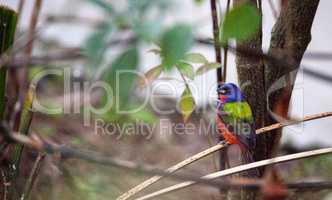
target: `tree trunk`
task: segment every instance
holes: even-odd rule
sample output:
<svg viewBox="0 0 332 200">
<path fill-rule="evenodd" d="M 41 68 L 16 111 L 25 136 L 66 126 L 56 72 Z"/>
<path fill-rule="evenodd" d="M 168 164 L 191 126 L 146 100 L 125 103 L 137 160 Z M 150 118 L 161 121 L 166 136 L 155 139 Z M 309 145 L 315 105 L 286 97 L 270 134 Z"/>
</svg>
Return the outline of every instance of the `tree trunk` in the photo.
<svg viewBox="0 0 332 200">
<path fill-rule="evenodd" d="M 289 65 L 278 65 L 271 61 L 267 60 L 265 64 L 265 73 L 266 91 L 268 91 L 277 84 L 281 85 L 284 87 L 276 91 L 267 96 L 269 104 L 269 108 L 283 117 L 287 117 L 288 106 L 296 76 L 298 70 L 304 53 L 311 40 L 311 29 L 313 21 L 320 0 L 288 0 L 287 4 L 284 7 L 272 31 L 270 47 L 268 53 L 269 55 L 287 62 Z M 257 156 L 261 159 L 272 156 L 281 135 L 281 131 L 280 130 L 273 134 L 267 134 L 267 141 L 266 139 L 267 146 L 273 148 L 266 149 L 264 157 Z M 266 113 L 266 118 L 267 124 L 271 124 L 275 122 L 275 119 L 268 113 Z"/>
<path fill-rule="evenodd" d="M 291 64 L 283 65 L 277 64 L 270 60 L 264 60 L 258 57 L 247 56 L 239 53 L 236 56 L 236 61 L 239 83 L 246 98 L 252 108 L 255 117 L 256 127 L 257 128 L 274 123 L 276 119 L 272 117 L 270 110 L 284 118 L 287 117 L 289 103 L 297 71 L 299 67 L 304 53 L 311 39 L 311 29 L 313 20 L 320 0 L 288 0 L 286 5 L 282 7 L 282 10 L 273 29 L 269 51 L 269 55 L 283 60 Z M 261 160 L 273 156 L 281 135 L 281 130 L 268 134 L 258 135 L 256 148 L 254 154 L 255 160 Z M 238 45 L 239 48 L 251 49 L 255 51 L 261 52 L 261 34 L 259 33 L 255 38 L 247 42 Z M 241 191 L 241 199 L 254 199 L 255 195 L 251 192 Z M 248 1 L 259 7 L 260 0 L 234 0 L 234 5 L 242 2 Z M 277 90 L 274 89 L 275 85 L 283 86 Z M 265 169 L 260 169 L 262 175 Z M 235 197 L 231 199 L 240 199 Z"/>
</svg>

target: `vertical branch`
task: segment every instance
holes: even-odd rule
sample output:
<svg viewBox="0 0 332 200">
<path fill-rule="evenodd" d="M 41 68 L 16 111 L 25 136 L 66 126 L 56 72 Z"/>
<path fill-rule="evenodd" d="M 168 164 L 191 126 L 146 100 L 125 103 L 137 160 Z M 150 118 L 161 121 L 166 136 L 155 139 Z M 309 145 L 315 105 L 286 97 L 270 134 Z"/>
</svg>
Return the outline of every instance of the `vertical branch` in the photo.
<svg viewBox="0 0 332 200">
<path fill-rule="evenodd" d="M 265 98 L 266 94 L 265 90 L 264 69 L 263 59 L 260 57 L 250 57 L 245 55 L 238 52 L 236 55 L 236 65 L 238 77 L 238 81 L 242 91 L 246 99 L 250 105 L 252 109 L 256 128 L 262 128 L 265 124 L 265 119 L 266 107 Z M 260 27 L 256 35 L 251 39 L 247 41 L 241 43 L 237 41 L 236 48 L 241 49 L 251 49 L 258 52 L 262 52 L 262 23 L 260 23 Z M 258 135 L 256 145 L 254 152 L 254 160 L 261 160 L 263 159 L 262 155 L 265 155 L 263 151 L 267 148 L 265 141 L 265 135 Z M 256 193 L 252 191 L 241 190 L 241 193 L 235 192 L 229 192 L 228 197 L 232 199 L 251 200 L 256 198 Z M 260 0 L 234 0 L 233 2 L 234 6 L 245 3 L 251 4 L 259 10 L 262 18 L 262 7 Z M 260 168 L 260 174 L 263 174 L 262 170 Z M 244 177 L 248 174 L 243 174 Z"/>
<path fill-rule="evenodd" d="M 12 10 L 6 7 L 1 6 L 0 9 L 0 55 L 2 55 L 5 53 L 12 47 L 15 35 L 17 20 L 17 14 Z M 2 120 L 4 116 L 6 100 L 5 94 L 6 86 L 6 81 L 7 71 L 5 67 L 4 66 L 0 66 L 0 116 L 0 120 Z"/>
<path fill-rule="evenodd" d="M 15 120 L 10 119 L 16 115 L 14 114 L 18 112 L 16 111 L 15 110 L 15 106 L 19 97 L 20 85 L 17 72 L 18 71 L 16 68 L 12 67 L 8 69 L 8 80 L 11 84 L 7 86 L 8 94 L 8 99 L 6 107 L 7 107 L 6 120 L 11 122 L 15 121 Z M 22 16 L 23 9 L 25 5 L 26 0 L 20 0 L 17 9 L 17 25 L 21 24 L 20 23 L 20 20 Z M 15 36 L 15 41 L 19 37 L 17 33 Z M 13 52 L 11 57 L 15 58 L 15 53 Z"/>
<path fill-rule="evenodd" d="M 26 59 L 30 59 L 32 53 L 33 47 L 33 39 L 35 32 L 39 16 L 43 0 L 35 0 L 35 2 L 32 13 L 31 17 L 30 22 L 28 33 L 28 41 L 29 41 L 26 48 L 25 47 L 25 52 L 24 52 Z M 23 66 L 22 69 L 21 74 L 22 72 L 21 79 L 21 89 L 20 93 L 23 98 L 25 92 L 28 88 L 28 66 L 27 64 Z"/>
<path fill-rule="evenodd" d="M 35 95 L 35 89 L 36 89 L 34 84 L 32 84 L 29 89 L 24 102 L 21 114 L 21 116 L 19 128 L 19 133 L 21 134 L 28 135 L 30 127 L 32 121 L 33 113 L 32 108 Z M 23 145 L 15 145 L 13 154 L 12 159 L 12 163 L 15 167 L 14 172 L 15 170 L 14 176 L 18 175 L 20 161 L 23 149 Z"/>
<path fill-rule="evenodd" d="M 25 185 L 24 190 L 22 194 L 20 199 L 23 200 L 28 200 L 32 189 L 33 187 L 41 167 L 42 161 L 44 160 L 45 156 L 44 154 L 40 153 L 39 152 L 38 156 L 35 161 L 33 167 L 31 171 L 28 179 Z"/>
<path fill-rule="evenodd" d="M 246 98 L 252 109 L 255 120 L 256 128 L 264 127 L 265 123 L 266 103 L 266 98 L 264 74 L 264 66 L 263 61 L 261 57 L 249 57 L 240 53 L 237 53 L 236 58 L 236 64 L 238 76 L 239 84 Z M 258 52 L 262 52 L 262 23 L 260 29 L 257 34 L 254 38 L 248 41 L 241 43 L 237 43 L 237 48 L 244 49 L 252 49 Z M 264 135 L 257 137 L 257 143 L 254 155 L 256 161 L 265 158 L 266 153 L 264 152 L 268 147 L 265 142 L 266 139 Z M 235 6 L 242 3 L 247 2 L 252 4 L 261 10 L 260 1 L 252 0 L 234 0 Z"/>
<path fill-rule="evenodd" d="M 223 81 L 226 82 L 227 72 L 227 66 L 228 62 L 227 64 L 228 58 L 228 44 L 226 44 L 224 48 L 224 56 L 223 71 Z M 227 0 L 226 10 L 226 14 L 228 14 L 230 7 L 230 0 Z"/>
<path fill-rule="evenodd" d="M 6 7 L 0 6 L 0 56 L 2 56 L 10 50 L 13 44 L 16 30 L 17 22 L 17 14 L 12 10 Z M 5 115 L 7 98 L 6 100 L 6 90 L 7 74 L 7 70 L 5 66 L 0 66 L 0 121 L 4 120 Z M 0 145 L 0 151 L 2 151 L 6 148 L 7 144 L 5 141 Z"/>
<path fill-rule="evenodd" d="M 17 23 L 17 13 L 9 8 L 0 5 L 0 55 L 2 56 L 10 51 L 14 41 Z M 0 121 L 4 120 L 5 115 L 6 105 L 6 92 L 7 72 L 7 68 L 4 66 L 0 66 Z M 8 176 L 9 176 L 9 171 L 5 170 L 1 172 L 3 172 L 3 180 L 6 181 L 3 186 L 4 191 L 3 198 L 5 199 L 9 196 L 7 191 L 11 188 L 7 185 L 7 181 L 10 183 Z M 5 140 L 0 147 L 0 151 L 6 148 L 7 144 Z M 6 168 L 9 166 L 5 166 Z"/>
<path fill-rule="evenodd" d="M 36 28 L 41 8 L 43 0 L 35 0 L 35 1 L 31 17 L 30 22 L 28 33 L 28 42 L 24 52 L 25 60 L 26 60 L 25 64 L 22 65 L 22 67 L 18 73 L 20 81 L 19 102 L 20 102 L 19 106 L 21 107 L 22 106 L 21 102 L 23 101 L 25 97 L 25 93 L 28 89 L 29 85 L 28 75 L 29 71 L 28 68 L 28 64 L 32 54 L 34 38 Z M 18 109 L 18 111 L 13 118 L 14 118 L 14 130 L 17 130 L 17 127 L 20 126 L 20 118 L 21 120 L 20 113 L 21 109 Z"/>
<path fill-rule="evenodd" d="M 7 200 L 8 190 L 8 186 L 7 177 L 3 169 L 0 169 L 1 173 L 2 180 L 3 192 L 2 198 L 3 200 Z"/>
<path fill-rule="evenodd" d="M 25 4 L 25 1 L 27 0 L 20 0 L 17 8 L 18 18 L 18 20 L 19 22 L 22 14 L 23 8 Z"/>
<path fill-rule="evenodd" d="M 11 182 L 10 191 L 10 196 L 13 197 L 18 197 L 19 195 L 19 189 L 16 187 L 18 186 L 16 181 L 19 175 L 20 165 L 23 149 L 23 145 L 21 144 L 16 144 L 12 146 L 10 158 L 10 165 L 9 169 L 10 173 L 9 180 Z M 22 134 L 27 135 L 29 132 L 30 126 L 32 121 L 33 113 L 32 109 L 34 97 L 35 95 L 35 86 L 32 84 L 27 93 L 22 110 L 21 115 L 19 127 L 19 133 Z"/>
<path fill-rule="evenodd" d="M 210 0 L 211 12 L 212 21 L 213 27 L 213 32 L 214 42 L 215 52 L 216 62 L 221 63 L 222 63 L 221 50 L 220 37 L 220 33 L 218 15 L 216 7 L 216 0 Z M 226 162 L 227 156 L 227 151 L 223 149 L 224 150 L 220 150 L 219 163 L 220 167 L 219 165 L 220 170 L 222 170 L 226 169 L 227 161 Z M 226 68 L 224 68 L 224 72 L 223 74 L 222 72 L 222 68 L 218 68 L 217 71 L 217 83 L 220 83 L 225 81 L 226 77 Z M 225 56 L 224 67 L 227 63 L 226 59 L 227 55 L 227 52 L 225 52 Z M 219 136 L 219 141 L 224 140 L 222 136 Z M 226 195 L 227 193 L 228 192 L 223 193 Z M 227 6 L 229 9 L 229 4 Z M 229 0 L 228 0 L 228 4 L 229 2 Z M 223 197 L 225 197 L 224 194 Z"/>
<path fill-rule="evenodd" d="M 210 0 L 211 12 L 212 22 L 213 26 L 213 30 L 214 42 L 215 50 L 216 62 L 220 63 L 222 62 L 221 53 L 221 48 L 219 38 L 219 24 L 218 15 L 217 11 L 216 0 Z M 222 80 L 222 70 L 223 69 L 219 68 L 217 70 L 217 80 L 218 82 L 222 82 L 225 80 Z"/>
</svg>

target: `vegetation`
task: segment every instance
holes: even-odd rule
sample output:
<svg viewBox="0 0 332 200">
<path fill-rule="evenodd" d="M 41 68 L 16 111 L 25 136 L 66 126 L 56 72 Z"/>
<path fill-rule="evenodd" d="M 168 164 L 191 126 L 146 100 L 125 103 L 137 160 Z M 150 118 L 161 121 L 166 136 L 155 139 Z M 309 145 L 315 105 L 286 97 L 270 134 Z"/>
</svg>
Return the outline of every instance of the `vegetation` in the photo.
<svg viewBox="0 0 332 200">
<path fill-rule="evenodd" d="M 322 198 L 331 192 L 331 148 L 289 149 L 279 143 L 283 127 L 331 117 L 332 113 L 327 111 L 299 119 L 292 118 L 289 114 L 291 97 L 302 58 L 311 39 L 311 29 L 320 0 L 289 0 L 277 1 L 280 5 L 280 12 L 276 10 L 272 1 L 264 4 L 259 0 L 197 0 L 189 2 L 200 8 L 209 5 L 211 18 L 203 21 L 211 24 L 211 35 L 207 38 L 201 38 L 197 32 L 202 26 L 181 21 L 169 21 L 179 2 L 166 0 L 129 0 L 122 2 L 102 0 L 81 0 L 75 2 L 95 10 L 101 17 L 97 18 L 87 15 L 82 16 L 79 9 L 69 14 L 52 15 L 42 12 L 49 2 L 41 0 L 32 1 L 33 8 L 28 19 L 22 13 L 28 6 L 28 1 L 18 0 L 18 9 L 14 10 L 5 5 L 0 5 L 0 86 L 1 142 L 0 195 L 3 200 L 18 199 L 147 199 L 151 198 L 174 199 L 285 199 L 289 197 L 296 199 Z M 215 91 L 217 85 L 228 82 L 231 65 L 228 59 L 230 53 L 235 55 L 238 83 L 254 114 L 258 141 L 253 153 L 256 163 L 236 163 L 239 153 L 236 146 L 223 142 L 214 121 L 216 115 L 215 106 L 199 100 L 205 96 L 195 83 L 205 79 L 213 83 L 213 93 L 209 100 L 214 103 L 218 98 Z M 57 27 L 58 22 L 71 26 L 78 25 L 90 28 L 89 35 L 75 47 L 44 36 L 43 31 L 50 27 Z M 267 54 L 262 50 L 263 10 L 272 9 L 276 19 Z M 308 69 L 303 72 L 316 80 L 331 82 L 332 78 Z M 142 72 L 142 66 L 152 53 L 158 62 Z M 252 178 L 243 172 L 257 167 L 261 176 Z M 215 54 L 213 59 L 197 47 L 203 46 L 214 50 Z M 313 52 L 312 59 L 331 58 L 331 54 Z M 76 39 L 64 29 L 59 31 L 59 37 L 66 37 L 67 41 Z M 209 73 L 216 73 L 216 80 L 210 80 Z M 232 155 L 228 163 L 225 154 Z M 75 6 L 67 1 L 65 6 Z M 28 22 L 28 27 L 22 26 L 23 22 Z M 182 169 L 186 172 L 174 173 Z M 187 190 L 175 192 L 183 188 Z"/>
</svg>

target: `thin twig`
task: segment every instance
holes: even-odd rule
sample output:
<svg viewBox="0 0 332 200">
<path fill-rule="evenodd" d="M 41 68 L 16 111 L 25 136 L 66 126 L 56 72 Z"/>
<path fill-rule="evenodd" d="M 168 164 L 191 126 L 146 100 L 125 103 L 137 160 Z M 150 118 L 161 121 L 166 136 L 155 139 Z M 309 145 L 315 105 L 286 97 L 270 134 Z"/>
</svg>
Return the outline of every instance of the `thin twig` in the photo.
<svg viewBox="0 0 332 200">
<path fill-rule="evenodd" d="M 194 155 L 167 169 L 166 172 L 173 173 L 200 159 L 201 159 L 215 152 L 216 152 L 225 147 L 225 146 L 221 144 L 218 144 Z M 322 113 L 309 116 L 306 116 L 303 120 L 297 121 L 286 122 L 282 123 L 278 123 L 265 127 L 256 130 L 256 134 L 260 134 L 268 132 L 277 129 L 290 125 L 298 124 L 299 123 L 313 120 L 332 116 L 332 112 L 325 112 L 327 113 Z M 117 198 L 117 200 L 125 200 L 129 198 L 139 192 L 163 178 L 162 176 L 153 176 L 153 177 L 145 181 L 126 192 Z"/>
<path fill-rule="evenodd" d="M 305 122 L 322 118 L 330 117 L 332 116 L 332 112 L 323 112 L 325 113 L 321 113 L 308 116 L 305 117 L 301 120 L 296 120 L 285 122 L 278 123 L 274 124 L 261 128 L 257 130 L 256 129 L 256 134 L 261 134 L 267 132 L 284 127 L 297 124 L 304 122 Z"/>
<path fill-rule="evenodd" d="M 48 64 L 54 62 L 64 61 L 71 60 L 75 60 L 84 58 L 84 56 L 81 50 L 82 49 L 76 48 L 69 48 L 61 51 L 52 53 L 50 54 L 40 56 L 36 56 L 29 58 L 31 59 L 27 59 L 24 57 L 18 57 L 14 58 L 10 64 L 10 67 L 17 68 L 18 68 L 24 64 L 33 65 L 43 65 Z"/>
<path fill-rule="evenodd" d="M 219 170 L 222 170 L 227 168 L 228 163 L 228 159 L 226 150 L 221 150 L 219 154 L 219 161 L 220 165 L 219 166 Z M 222 81 L 225 82 L 226 82 L 227 77 L 227 73 L 228 49 L 228 41 L 226 41 L 226 44 L 223 49 L 224 49 L 224 56 L 223 69 L 223 74 Z M 227 0 L 226 9 L 226 16 L 229 12 L 231 4 L 230 0 Z M 223 140 L 223 137 L 220 137 L 219 140 Z M 215 155 L 217 154 L 212 154 Z"/>
<path fill-rule="evenodd" d="M 36 86 L 33 84 L 31 84 L 24 101 L 21 112 L 19 128 L 18 129 L 20 134 L 28 135 L 30 130 L 31 123 L 33 118 L 33 112 L 30 110 L 32 109 L 35 96 L 36 92 Z M 13 151 L 10 158 L 11 160 L 11 164 L 13 167 L 12 178 L 14 181 L 19 174 L 20 165 L 23 151 L 24 145 L 20 144 L 16 144 L 13 148 Z"/>
<path fill-rule="evenodd" d="M 228 46 L 227 44 L 224 48 L 224 58 L 223 73 L 223 81 L 226 82 L 227 74 L 227 69 L 228 53 L 228 47 L 226 46 Z M 226 10 L 226 14 L 228 14 L 230 9 L 230 0 L 227 0 Z"/>
<path fill-rule="evenodd" d="M 8 190 L 9 183 L 8 185 L 7 180 L 7 178 L 4 171 L 2 170 L 4 169 L 0 169 L 1 170 L 1 174 L 3 182 L 3 195 L 2 199 L 5 200 L 7 200 Z"/>
<path fill-rule="evenodd" d="M 274 19 L 277 19 L 278 17 L 278 12 L 273 2 L 271 1 L 273 0 L 268 0 L 269 5 L 271 9 Z"/>
<path fill-rule="evenodd" d="M 216 0 L 210 0 L 211 11 L 211 15 L 213 24 L 213 32 L 214 42 L 216 61 L 218 63 L 222 63 L 221 52 L 221 48 L 219 44 L 219 26 L 218 15 L 216 5 Z M 223 69 L 219 68 L 217 70 L 217 80 L 218 82 L 222 82 L 222 70 Z"/>
<path fill-rule="evenodd" d="M 28 39 L 29 43 L 27 45 L 25 49 L 25 55 L 27 59 L 31 59 L 30 58 L 32 54 L 34 37 L 35 37 L 35 32 L 38 21 L 39 16 L 43 0 L 35 0 L 35 1 L 31 17 L 30 22 L 28 33 Z M 22 70 L 21 89 L 22 87 L 21 94 L 22 96 L 27 89 L 29 84 L 28 83 L 28 66 L 26 63 Z"/>
<path fill-rule="evenodd" d="M 18 18 L 18 24 L 20 20 L 21 19 L 22 13 L 25 3 L 26 0 L 20 0 L 17 8 Z"/>
<path fill-rule="evenodd" d="M 92 18 L 90 17 L 80 17 L 76 15 L 72 15 L 68 14 L 70 15 L 48 15 L 45 20 L 46 23 L 66 23 L 66 24 L 70 23 L 74 23 L 80 25 L 89 25 L 93 27 L 97 27 L 103 25 L 105 22 L 101 20 Z"/>
<path fill-rule="evenodd" d="M 322 149 L 321 149 L 310 151 L 303 152 L 274 158 L 264 160 L 242 165 L 224 170 L 218 172 L 212 173 L 202 177 L 204 179 L 210 180 L 218 178 L 237 173 L 264 166 L 286 162 L 320 155 L 328 154 L 332 153 L 332 148 L 324 148 Z M 159 196 L 185 188 L 193 185 L 197 183 L 191 181 L 187 181 L 182 183 L 171 186 L 144 196 L 136 199 L 137 200 L 144 200 L 153 198 Z"/>
<path fill-rule="evenodd" d="M 22 194 L 20 199 L 23 200 L 28 200 L 32 189 L 34 185 L 36 179 L 40 170 L 43 159 L 44 161 L 45 155 L 46 154 L 40 153 L 39 152 L 38 156 L 35 161 L 33 167 L 31 171 L 28 179 L 25 185 L 24 190 Z"/>
</svg>

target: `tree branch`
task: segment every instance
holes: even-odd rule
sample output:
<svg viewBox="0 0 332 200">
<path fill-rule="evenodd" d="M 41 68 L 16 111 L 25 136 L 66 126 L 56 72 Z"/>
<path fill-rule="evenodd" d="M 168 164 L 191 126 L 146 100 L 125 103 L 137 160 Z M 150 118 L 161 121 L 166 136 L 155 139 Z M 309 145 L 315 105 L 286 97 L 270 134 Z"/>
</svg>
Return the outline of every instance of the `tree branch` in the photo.
<svg viewBox="0 0 332 200">
<path fill-rule="evenodd" d="M 211 154 L 216 152 L 221 149 L 222 149 L 226 146 L 222 144 L 218 144 L 216 145 L 196 154 L 186 159 L 167 169 L 166 172 L 173 173 L 187 166 L 192 163 L 197 161 Z M 256 130 L 256 134 L 261 134 L 274 130 L 287 126 L 309 121 L 322 118 L 330 117 L 332 116 L 332 112 L 325 112 L 327 113 L 322 113 L 309 116 L 307 116 L 302 120 L 285 122 L 283 123 L 278 123 Z M 129 198 L 139 192 L 151 185 L 155 183 L 165 177 L 159 176 L 153 176 L 153 177 L 145 181 L 126 192 L 117 198 L 117 200 L 125 200 Z"/>
<path fill-rule="evenodd" d="M 222 177 L 241 172 L 260 167 L 267 166 L 280 163 L 311 157 L 321 155 L 328 154 L 332 153 L 332 148 L 324 148 L 322 149 L 321 149 L 310 151 L 303 152 L 284 156 L 282 156 L 270 159 L 263 160 L 231 168 L 206 175 L 202 177 L 204 179 L 211 180 Z M 165 194 L 179 190 L 193 185 L 197 183 L 191 181 L 187 181 L 182 183 L 171 186 L 144 196 L 136 199 L 137 200 L 144 200 L 153 198 Z"/>
<path fill-rule="evenodd" d="M 28 60 L 31 56 L 32 55 L 34 38 L 37 24 L 43 0 L 35 0 L 35 1 L 31 17 L 30 22 L 28 33 L 28 40 L 29 42 L 25 48 L 25 50 L 24 54 Z M 21 74 L 20 86 L 21 90 L 20 92 L 22 97 L 23 97 L 24 92 L 28 89 L 29 85 L 28 80 L 28 66 L 29 65 L 25 64 L 22 69 Z"/>
<path fill-rule="evenodd" d="M 24 190 L 21 196 L 20 200 L 25 200 L 29 199 L 30 194 L 35 182 L 41 167 L 42 161 L 44 160 L 45 156 L 44 154 L 40 153 L 39 153 L 34 163 L 33 167 L 31 171 L 28 179 L 25 185 Z"/>
<path fill-rule="evenodd" d="M 216 62 L 221 63 L 222 63 L 221 52 L 221 48 L 219 44 L 219 25 L 218 14 L 216 6 L 216 0 L 210 0 L 211 12 L 212 21 L 213 27 L 213 32 L 214 42 L 215 52 Z M 219 68 L 217 70 L 217 81 L 220 82 L 224 81 L 222 78 L 222 70 L 223 69 Z"/>
</svg>

